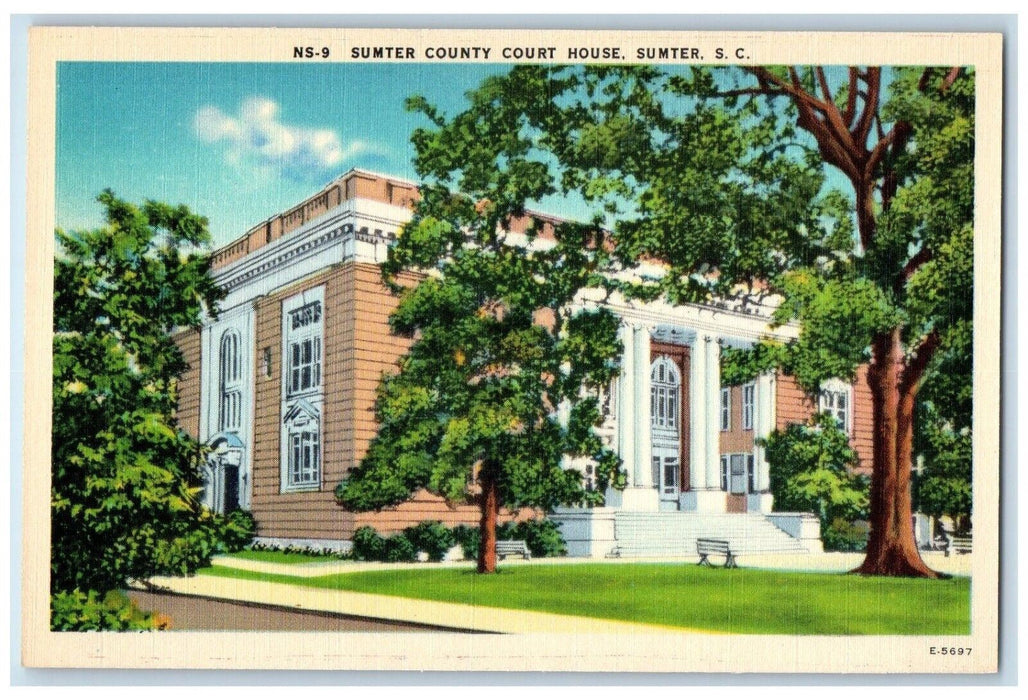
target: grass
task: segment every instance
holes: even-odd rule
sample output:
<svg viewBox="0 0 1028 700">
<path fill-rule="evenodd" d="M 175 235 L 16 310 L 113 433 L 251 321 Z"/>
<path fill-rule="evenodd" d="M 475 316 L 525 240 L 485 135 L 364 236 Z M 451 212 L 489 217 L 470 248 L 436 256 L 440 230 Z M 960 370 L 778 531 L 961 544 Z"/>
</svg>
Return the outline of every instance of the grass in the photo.
<svg viewBox="0 0 1028 700">
<path fill-rule="evenodd" d="M 935 580 L 864 577 L 844 574 L 785 572 L 751 569 L 706 568 L 688 564 L 595 564 L 508 566 L 495 575 L 483 576 L 463 568 L 418 569 L 412 568 L 337 574 L 311 578 L 264 574 L 216 566 L 202 572 L 210 575 L 260 580 L 339 590 L 493 607 L 519 609 L 732 633 L 802 635 L 887 635 L 968 634 L 970 629 L 970 579 Z"/>
<path fill-rule="evenodd" d="M 279 564 L 297 564 L 338 560 L 336 556 L 328 554 L 320 555 L 296 552 L 289 552 L 270 550 L 241 550 L 227 555 L 235 558 Z"/>
</svg>

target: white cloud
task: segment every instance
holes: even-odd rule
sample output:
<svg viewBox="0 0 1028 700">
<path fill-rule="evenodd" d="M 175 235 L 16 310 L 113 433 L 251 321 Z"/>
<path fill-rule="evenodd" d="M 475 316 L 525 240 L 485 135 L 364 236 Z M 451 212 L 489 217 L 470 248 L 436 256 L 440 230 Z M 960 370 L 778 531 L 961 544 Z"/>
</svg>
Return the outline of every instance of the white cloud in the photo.
<svg viewBox="0 0 1028 700">
<path fill-rule="evenodd" d="M 252 97 L 243 101 L 236 115 L 227 114 L 217 107 L 207 106 L 198 110 L 194 119 L 195 133 L 202 142 L 224 145 L 226 161 L 240 167 L 252 167 L 259 175 L 276 171 L 295 177 L 302 177 L 338 166 L 346 158 L 364 153 L 381 154 L 383 150 L 376 145 L 357 140 L 344 145 L 339 135 L 331 129 L 313 129 L 288 125 L 279 120 L 280 106 L 272 100 L 261 97 Z"/>
</svg>

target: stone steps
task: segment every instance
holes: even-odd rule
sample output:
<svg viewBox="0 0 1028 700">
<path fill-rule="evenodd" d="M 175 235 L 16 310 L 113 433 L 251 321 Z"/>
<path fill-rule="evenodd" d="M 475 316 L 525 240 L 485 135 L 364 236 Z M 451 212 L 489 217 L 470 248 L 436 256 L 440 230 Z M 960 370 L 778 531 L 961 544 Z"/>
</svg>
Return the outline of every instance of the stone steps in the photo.
<svg viewBox="0 0 1028 700">
<path fill-rule="evenodd" d="M 695 556 L 697 538 L 711 538 L 727 540 L 735 553 L 804 553 L 808 551 L 805 545 L 777 527 L 761 514 L 709 514 L 664 512 L 660 513 L 618 513 L 615 517 L 615 534 L 617 542 L 613 555 L 623 557 L 673 556 Z"/>
</svg>

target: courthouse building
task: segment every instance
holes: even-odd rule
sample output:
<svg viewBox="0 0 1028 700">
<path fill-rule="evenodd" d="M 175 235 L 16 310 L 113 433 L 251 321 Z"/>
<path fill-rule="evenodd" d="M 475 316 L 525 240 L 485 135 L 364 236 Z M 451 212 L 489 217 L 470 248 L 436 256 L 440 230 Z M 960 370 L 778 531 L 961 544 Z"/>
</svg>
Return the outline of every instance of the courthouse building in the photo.
<svg viewBox="0 0 1028 700">
<path fill-rule="evenodd" d="M 205 471 L 204 502 L 214 510 L 248 509 L 258 522 L 258 537 L 270 542 L 346 548 L 355 529 L 366 524 L 387 533 L 424 520 L 476 524 L 479 511 L 472 505 L 453 507 L 425 492 L 400 506 L 371 513 L 351 513 L 335 503 L 333 489 L 362 457 L 376 431 L 372 405 L 381 375 L 394 370 L 410 341 L 391 335 L 387 318 L 398 302 L 381 283 L 379 266 L 402 226 L 409 220 L 418 193 L 415 183 L 353 169 L 312 197 L 262 223 L 213 254 L 213 276 L 226 293 L 218 320 L 176 336 L 190 367 L 180 383 L 180 422 L 212 450 Z M 628 476 L 628 488 L 609 493 L 605 507 L 560 509 L 550 516 L 560 524 L 573 556 L 693 554 L 696 536 L 723 536 L 751 551 L 819 551 L 818 520 L 809 514 L 775 513 L 769 487 L 769 467 L 758 439 L 790 423 L 804 421 L 816 410 L 831 410 L 848 432 L 863 465 L 870 465 L 871 401 L 861 372 L 855 385 L 832 381 L 817 398 L 805 395 L 791 377 L 770 373 L 740 386 L 721 386 L 720 348 L 746 347 L 766 335 L 795 336 L 795 327 L 769 328 L 769 306 L 681 305 L 603 300 L 621 319 L 622 373 L 601 401 L 605 420 L 600 432 L 619 453 Z"/>
</svg>

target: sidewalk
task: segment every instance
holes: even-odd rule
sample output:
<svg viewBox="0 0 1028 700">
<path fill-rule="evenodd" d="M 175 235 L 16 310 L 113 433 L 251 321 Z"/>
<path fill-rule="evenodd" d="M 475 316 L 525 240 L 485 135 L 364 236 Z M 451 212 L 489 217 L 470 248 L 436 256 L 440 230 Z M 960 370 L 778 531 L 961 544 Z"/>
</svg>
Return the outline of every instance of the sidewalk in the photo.
<svg viewBox="0 0 1028 700">
<path fill-rule="evenodd" d="M 253 572 L 286 575 L 306 578 L 338 574 L 412 567 L 421 569 L 434 568 L 466 568 L 474 565 L 472 561 L 460 561 L 433 563 L 401 564 L 331 560 L 298 564 L 282 564 L 237 558 L 230 556 L 214 556 L 212 564 Z M 858 567 L 865 557 L 862 553 L 831 552 L 820 554 L 745 554 L 738 557 L 739 565 L 744 568 L 773 569 L 788 571 L 815 571 L 844 573 Z M 520 559 L 506 559 L 501 566 L 535 566 L 607 563 L 612 565 L 634 563 L 696 563 L 697 557 L 683 557 L 603 559 L 573 558 L 553 558 L 524 561 Z M 970 576 L 972 557 L 967 555 L 946 556 L 941 552 L 922 552 L 922 558 L 928 566 L 937 571 L 951 575 Z"/>
<path fill-rule="evenodd" d="M 684 632 L 688 630 L 591 618 L 456 604 L 415 599 L 314 588 L 296 585 L 198 575 L 191 577 L 155 577 L 150 582 L 173 592 L 204 597 L 335 613 L 385 620 L 403 621 L 464 631 L 518 634 L 531 633 L 594 633 L 617 634 L 626 633 L 665 634 L 671 631 Z M 258 562 L 246 562 L 266 566 L 291 566 L 295 569 L 302 565 L 271 565 Z M 317 574 L 331 573 L 325 565 L 316 564 L 323 569 Z M 340 562 L 349 571 L 356 571 L 356 567 Z"/>
</svg>

